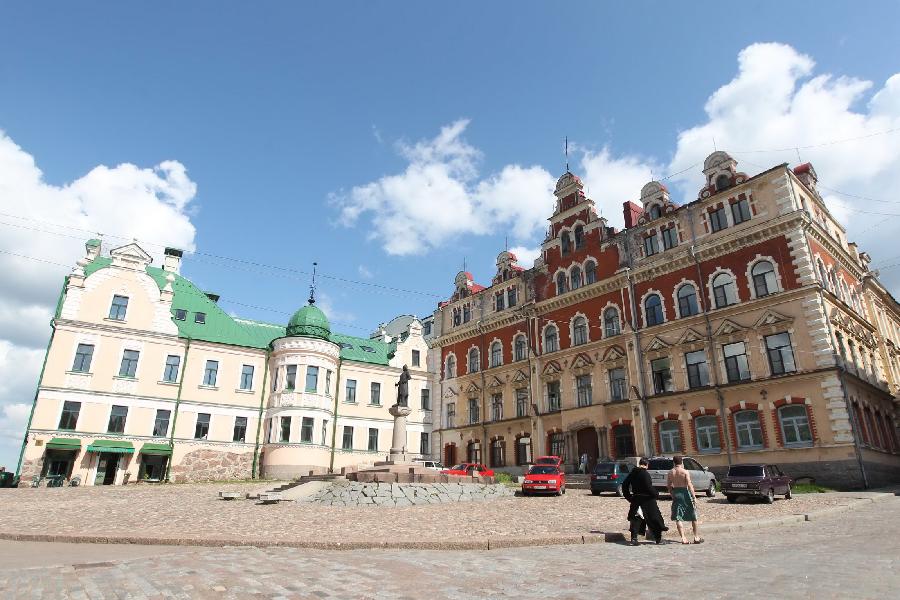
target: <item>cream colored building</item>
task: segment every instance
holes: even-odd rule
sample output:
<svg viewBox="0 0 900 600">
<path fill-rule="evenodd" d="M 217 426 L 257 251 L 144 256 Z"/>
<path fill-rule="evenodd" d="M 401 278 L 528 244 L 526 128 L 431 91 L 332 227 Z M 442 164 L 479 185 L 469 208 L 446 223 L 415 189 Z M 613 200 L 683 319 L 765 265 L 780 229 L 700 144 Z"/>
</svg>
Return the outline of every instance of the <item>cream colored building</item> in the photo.
<svg viewBox="0 0 900 600">
<path fill-rule="evenodd" d="M 126 480 L 186 481 L 267 477 L 283 478 L 368 465 L 385 457 L 391 444 L 392 420 L 386 409 L 397 400 L 395 383 L 404 364 L 411 372 L 407 451 L 415 456 L 429 454 L 431 423 L 428 347 L 418 318 L 399 317 L 367 338 L 332 333 L 327 318 L 312 302 L 295 312 L 287 327 L 232 317 L 217 304 L 217 295 L 205 293 L 179 274 L 182 252 L 167 248 L 163 268 L 151 267 L 151 257 L 135 243 L 114 249 L 103 257 L 99 240 L 91 240 L 73 272 L 67 277 L 52 324 L 52 333 L 25 437 L 19 470 L 23 482 L 37 476 L 79 477 L 83 485 L 119 484 Z"/>
</svg>

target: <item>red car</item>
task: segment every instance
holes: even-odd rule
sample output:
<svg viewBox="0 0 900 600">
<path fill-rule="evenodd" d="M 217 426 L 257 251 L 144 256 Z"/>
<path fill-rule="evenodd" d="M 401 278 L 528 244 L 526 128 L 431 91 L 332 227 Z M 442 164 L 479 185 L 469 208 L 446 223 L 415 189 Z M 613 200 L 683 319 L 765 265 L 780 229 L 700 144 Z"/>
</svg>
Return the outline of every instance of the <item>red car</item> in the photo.
<svg viewBox="0 0 900 600">
<path fill-rule="evenodd" d="M 564 471 L 563 463 L 563 459 L 561 457 L 553 455 L 549 455 L 547 456 L 541 456 L 536 458 L 533 463 L 535 465 L 539 465 L 546 466 L 548 465 L 556 467 L 560 471 Z"/>
<path fill-rule="evenodd" d="M 558 496 L 565 493 L 565 473 L 554 465 L 541 465 L 535 464 L 529 470 L 525 476 L 522 486 L 522 494 L 526 496 L 537 493 L 550 493 Z"/>
<path fill-rule="evenodd" d="M 487 477 L 493 477 L 495 472 L 484 465 L 480 463 L 463 463 L 454 466 L 451 468 L 440 471 L 441 474 L 460 476 L 470 476 L 475 475 Z"/>
</svg>

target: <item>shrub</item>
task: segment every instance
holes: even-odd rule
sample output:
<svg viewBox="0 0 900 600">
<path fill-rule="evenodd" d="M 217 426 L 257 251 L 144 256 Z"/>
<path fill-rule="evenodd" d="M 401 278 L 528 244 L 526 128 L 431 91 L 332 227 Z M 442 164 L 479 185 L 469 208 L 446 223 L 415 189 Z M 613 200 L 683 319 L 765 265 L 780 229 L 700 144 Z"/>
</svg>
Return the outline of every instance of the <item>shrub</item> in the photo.
<svg viewBox="0 0 900 600">
<path fill-rule="evenodd" d="M 509 473 L 501 472 L 495 472 L 494 478 L 496 483 L 501 484 L 508 484 L 515 483 L 514 478 Z"/>
</svg>

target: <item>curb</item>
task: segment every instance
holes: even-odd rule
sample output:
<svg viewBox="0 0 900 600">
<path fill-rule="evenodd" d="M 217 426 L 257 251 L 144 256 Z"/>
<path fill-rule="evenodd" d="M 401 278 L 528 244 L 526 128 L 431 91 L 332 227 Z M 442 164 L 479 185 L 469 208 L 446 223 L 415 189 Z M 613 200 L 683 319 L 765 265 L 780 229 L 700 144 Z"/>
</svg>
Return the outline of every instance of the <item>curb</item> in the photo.
<svg viewBox="0 0 900 600">
<path fill-rule="evenodd" d="M 32 542 L 119 544 L 172 546 L 286 548 L 339 551 L 376 549 L 389 550 L 434 550 L 445 551 L 468 550 L 484 550 L 561 545 L 612 543 L 621 543 L 627 540 L 623 532 L 597 532 L 586 535 L 553 536 L 529 538 L 491 538 L 479 540 L 436 541 L 400 541 L 386 542 L 364 541 L 331 542 L 325 541 L 216 538 L 187 538 L 50 534 L 0 532 L 0 540 Z M 835 514 L 851 511 L 866 505 L 887 500 L 895 497 L 894 493 L 878 493 L 865 497 L 852 499 L 848 503 L 821 509 L 814 512 L 733 523 L 724 523 L 704 525 L 704 533 L 725 533 L 812 521 Z"/>
</svg>

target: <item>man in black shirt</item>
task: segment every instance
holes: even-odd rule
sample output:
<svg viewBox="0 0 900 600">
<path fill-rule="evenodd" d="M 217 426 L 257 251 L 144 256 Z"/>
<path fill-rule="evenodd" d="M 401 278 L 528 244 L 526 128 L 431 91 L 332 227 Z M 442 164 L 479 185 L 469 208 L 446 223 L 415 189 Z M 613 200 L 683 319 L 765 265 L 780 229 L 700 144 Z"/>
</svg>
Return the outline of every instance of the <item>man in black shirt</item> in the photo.
<svg viewBox="0 0 900 600">
<path fill-rule="evenodd" d="M 644 533 L 645 528 L 649 528 L 653 538 L 657 544 L 661 543 L 662 537 L 662 532 L 668 530 L 656 502 L 659 493 L 653 486 L 651 477 L 647 470 L 648 462 L 647 458 L 641 458 L 638 467 L 632 470 L 623 482 L 622 487 L 624 497 L 630 502 L 628 517 L 630 523 L 631 541 L 633 545 L 638 545 L 638 535 Z M 642 517 L 637 514 L 638 508 L 642 512 Z"/>
</svg>

